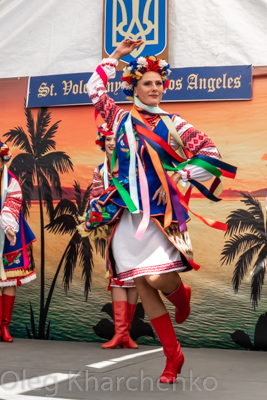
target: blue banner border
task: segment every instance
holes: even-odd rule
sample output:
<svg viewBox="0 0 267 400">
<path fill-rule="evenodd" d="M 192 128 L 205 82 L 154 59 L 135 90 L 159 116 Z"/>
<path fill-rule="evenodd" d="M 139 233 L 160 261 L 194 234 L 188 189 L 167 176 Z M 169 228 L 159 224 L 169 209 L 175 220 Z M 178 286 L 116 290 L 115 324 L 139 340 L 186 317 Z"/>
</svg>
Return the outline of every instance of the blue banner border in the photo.
<svg viewBox="0 0 267 400">
<path fill-rule="evenodd" d="M 170 78 L 170 86 L 166 93 L 163 97 L 162 102 L 179 102 L 202 101 L 210 101 L 251 100 L 252 96 L 252 65 L 241 66 L 200 67 L 180 68 L 173 69 Z M 27 96 L 27 107 L 49 107 L 62 106 L 81 105 L 92 104 L 87 94 L 86 85 L 92 73 L 74 73 L 72 74 L 53 75 L 29 77 Z M 125 103 L 129 102 L 120 88 L 122 71 L 117 71 L 116 78 L 109 81 L 107 87 L 109 95 L 118 103 Z"/>
</svg>

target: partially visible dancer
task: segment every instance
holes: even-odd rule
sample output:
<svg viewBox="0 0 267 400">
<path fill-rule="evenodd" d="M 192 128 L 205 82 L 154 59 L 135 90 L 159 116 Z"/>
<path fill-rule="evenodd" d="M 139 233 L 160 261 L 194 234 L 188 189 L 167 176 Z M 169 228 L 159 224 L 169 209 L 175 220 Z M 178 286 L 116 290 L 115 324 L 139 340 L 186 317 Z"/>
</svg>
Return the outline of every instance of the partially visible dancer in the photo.
<svg viewBox="0 0 267 400">
<path fill-rule="evenodd" d="M 34 261 L 32 251 L 32 244 L 35 239 L 35 237 L 21 213 L 22 197 L 22 193 L 20 185 L 17 179 L 7 168 L 6 163 L 11 159 L 11 153 L 8 146 L 0 140 L 0 184 L 1 188 L 0 209 L 0 305 L 0 332 L 1 340 L 5 342 L 14 342 L 9 332 L 9 326 L 12 316 L 16 293 L 16 287 L 29 282 L 36 278 Z"/>
<path fill-rule="evenodd" d="M 131 111 L 127 112 L 119 106 L 109 97 L 106 87 L 108 79 L 114 79 L 119 60 L 144 43 L 140 40 L 134 40 L 127 38 L 122 41 L 111 55 L 100 63 L 88 82 L 88 92 L 97 111 L 110 126 L 115 134 L 116 146 L 113 163 L 118 157 L 118 173 L 116 178 L 111 167 L 113 185 L 101 195 L 96 204 L 87 215 L 85 227 L 88 231 L 99 229 L 107 223 L 109 227 L 109 240 L 108 259 L 112 267 L 114 276 L 123 281 L 134 280 L 145 311 L 162 344 L 166 360 L 165 368 L 160 377 L 160 382 L 173 383 L 181 371 L 184 361 L 184 356 L 174 330 L 171 320 L 161 296 L 162 295 L 175 306 L 175 319 L 178 324 L 184 322 L 190 314 L 191 288 L 183 283 L 179 273 L 200 267 L 194 262 L 191 242 L 187 229 L 188 213 L 188 198 L 179 191 L 177 185 L 180 180 L 188 181 L 210 199 L 217 201 L 214 192 L 220 181 L 218 176 L 230 170 L 234 177 L 235 168 L 220 161 L 220 155 L 212 140 L 205 134 L 199 131 L 177 114 L 169 114 L 159 107 L 164 91 L 168 88 L 169 63 L 154 56 L 139 57 L 124 68 L 122 88 L 124 92 L 134 103 Z M 227 226 L 218 222 L 199 217 L 208 225 L 225 230 Z M 200 183 L 216 176 L 210 190 Z"/>
<path fill-rule="evenodd" d="M 111 277 L 110 280 L 109 287 L 111 291 L 111 295 L 113 312 L 115 329 L 115 333 L 112 339 L 108 342 L 102 345 L 102 348 L 107 349 L 112 349 L 120 346 L 126 348 L 138 349 L 138 345 L 134 342 L 130 336 L 131 323 L 134 316 L 138 296 L 136 288 L 133 280 L 121 282 Z M 105 153 L 104 163 L 95 168 L 93 176 L 93 187 L 91 192 L 90 203 L 97 200 L 102 194 L 112 183 L 111 173 L 110 172 L 112 155 L 115 147 L 115 135 L 105 122 L 100 128 L 97 135 L 96 143 Z"/>
</svg>

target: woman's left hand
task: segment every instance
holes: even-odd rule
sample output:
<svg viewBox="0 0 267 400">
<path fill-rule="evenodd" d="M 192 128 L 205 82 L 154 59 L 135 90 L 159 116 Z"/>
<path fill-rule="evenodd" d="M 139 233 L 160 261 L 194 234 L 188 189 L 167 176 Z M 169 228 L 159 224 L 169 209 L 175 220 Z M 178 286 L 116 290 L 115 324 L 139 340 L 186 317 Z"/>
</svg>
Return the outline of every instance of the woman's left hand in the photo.
<svg viewBox="0 0 267 400">
<path fill-rule="evenodd" d="M 155 200 L 158 196 L 158 200 L 157 205 L 160 205 L 161 203 L 165 205 L 166 203 L 167 205 L 167 196 L 163 187 L 164 186 L 160 186 L 159 189 L 157 189 L 153 196 L 152 200 Z"/>
</svg>

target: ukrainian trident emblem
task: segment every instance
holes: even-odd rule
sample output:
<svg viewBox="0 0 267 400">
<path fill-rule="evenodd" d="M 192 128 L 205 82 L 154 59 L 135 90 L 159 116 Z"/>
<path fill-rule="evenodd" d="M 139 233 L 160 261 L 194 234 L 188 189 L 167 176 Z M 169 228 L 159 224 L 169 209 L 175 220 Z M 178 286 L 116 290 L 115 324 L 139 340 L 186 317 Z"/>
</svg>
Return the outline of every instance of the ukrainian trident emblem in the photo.
<svg viewBox="0 0 267 400">
<path fill-rule="evenodd" d="M 135 58 L 149 54 L 157 55 L 163 51 L 167 44 L 167 6 L 168 0 L 105 0 L 104 8 L 105 18 L 104 48 L 107 54 L 111 54 L 116 47 L 124 38 L 128 37 L 134 40 L 142 39 L 145 43 L 137 49 L 136 49 L 129 55 L 123 58 L 123 61 L 130 62 Z"/>
</svg>

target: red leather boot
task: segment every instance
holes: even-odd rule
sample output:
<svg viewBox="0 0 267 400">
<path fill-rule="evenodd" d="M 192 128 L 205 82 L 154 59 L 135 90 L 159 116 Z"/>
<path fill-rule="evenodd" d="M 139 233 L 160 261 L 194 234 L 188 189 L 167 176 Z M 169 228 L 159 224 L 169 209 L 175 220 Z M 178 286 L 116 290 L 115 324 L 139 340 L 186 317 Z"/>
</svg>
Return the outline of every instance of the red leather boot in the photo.
<svg viewBox="0 0 267 400">
<path fill-rule="evenodd" d="M 136 304 L 128 303 L 128 325 L 129 337 L 128 346 L 126 347 L 134 349 L 138 349 L 138 346 L 133 340 L 130 336 L 131 325 L 135 312 L 136 308 Z"/>
<path fill-rule="evenodd" d="M 15 296 L 11 296 L 4 294 L 2 296 L 2 322 L 1 327 L 2 341 L 7 342 L 13 342 L 13 338 L 11 336 L 9 332 L 9 324 L 11 321 L 14 304 L 15 300 Z"/>
<path fill-rule="evenodd" d="M 169 295 L 165 295 L 166 298 L 176 307 L 175 314 L 175 319 L 177 323 L 181 323 L 185 321 L 188 317 L 190 313 L 190 306 L 191 290 L 190 286 L 186 285 L 185 285 L 181 282 L 177 289 Z"/>
<path fill-rule="evenodd" d="M 167 313 L 159 317 L 152 319 L 151 322 L 163 347 L 164 354 L 167 358 L 165 368 L 159 379 L 161 383 L 167 383 L 171 384 L 175 382 L 178 373 L 181 373 L 181 370 L 184 363 L 184 356 L 181 350 L 180 344 L 177 340 L 170 317 L 168 313 Z"/>
<path fill-rule="evenodd" d="M 115 301 L 112 303 L 115 329 L 115 333 L 112 339 L 108 342 L 102 345 L 102 348 L 107 349 L 112 349 L 118 346 L 127 347 L 129 341 L 128 320 L 128 305 L 127 301 Z"/>
</svg>

